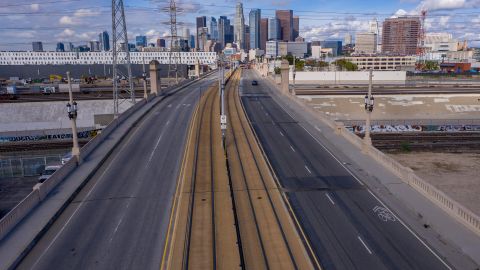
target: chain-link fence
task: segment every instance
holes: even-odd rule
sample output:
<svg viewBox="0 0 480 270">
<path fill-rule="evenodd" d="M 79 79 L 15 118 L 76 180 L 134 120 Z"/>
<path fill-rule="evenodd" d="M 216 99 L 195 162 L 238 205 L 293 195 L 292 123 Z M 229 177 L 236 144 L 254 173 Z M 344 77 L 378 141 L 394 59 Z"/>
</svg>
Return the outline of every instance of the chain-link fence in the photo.
<svg viewBox="0 0 480 270">
<path fill-rule="evenodd" d="M 44 170 L 45 166 L 55 164 L 61 164 L 62 155 L 46 155 L 48 156 L 28 157 L 22 157 L 0 158 L 0 178 L 23 177 L 41 175 Z"/>
</svg>

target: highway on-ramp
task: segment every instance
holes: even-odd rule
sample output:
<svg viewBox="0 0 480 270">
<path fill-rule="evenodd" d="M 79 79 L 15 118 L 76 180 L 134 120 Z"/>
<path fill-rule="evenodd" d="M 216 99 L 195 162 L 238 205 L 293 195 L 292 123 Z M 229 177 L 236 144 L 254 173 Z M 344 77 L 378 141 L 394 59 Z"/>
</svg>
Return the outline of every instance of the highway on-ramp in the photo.
<svg viewBox="0 0 480 270">
<path fill-rule="evenodd" d="M 269 96 L 267 91 L 263 89 L 267 83 L 253 71 L 249 70 L 245 73 L 241 89 L 243 103 L 252 124 L 279 180 L 291 203 L 295 213 L 323 269 L 450 269 L 449 265 L 444 262 L 441 257 L 416 235 L 393 213 L 356 177 L 317 139 L 310 135 L 308 131 Z M 252 79 L 260 81 L 258 86 L 251 86 Z"/>
<path fill-rule="evenodd" d="M 59 217 L 19 265 L 19 269 L 159 269 L 163 253 L 166 233 L 169 221 L 172 199 L 174 193 L 190 119 L 201 94 L 216 78 L 211 76 L 170 95 L 153 108 L 145 117 L 141 119 L 115 150 L 73 201 Z"/>
</svg>

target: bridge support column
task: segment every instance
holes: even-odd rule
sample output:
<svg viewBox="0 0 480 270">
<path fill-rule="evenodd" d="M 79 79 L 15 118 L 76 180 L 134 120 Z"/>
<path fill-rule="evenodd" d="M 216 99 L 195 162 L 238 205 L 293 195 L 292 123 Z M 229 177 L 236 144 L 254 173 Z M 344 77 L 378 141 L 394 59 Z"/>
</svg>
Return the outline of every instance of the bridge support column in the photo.
<svg viewBox="0 0 480 270">
<path fill-rule="evenodd" d="M 284 94 L 289 94 L 289 62 L 286 60 L 282 60 L 280 70 L 281 68 L 281 89 Z"/>
<path fill-rule="evenodd" d="M 154 60 L 152 60 L 149 65 L 150 77 L 150 86 L 151 88 L 150 93 L 156 95 L 161 94 L 161 82 L 160 69 L 160 65 L 158 61 Z"/>
<path fill-rule="evenodd" d="M 200 64 L 198 58 L 195 64 L 195 75 L 198 79 L 200 76 Z"/>
</svg>

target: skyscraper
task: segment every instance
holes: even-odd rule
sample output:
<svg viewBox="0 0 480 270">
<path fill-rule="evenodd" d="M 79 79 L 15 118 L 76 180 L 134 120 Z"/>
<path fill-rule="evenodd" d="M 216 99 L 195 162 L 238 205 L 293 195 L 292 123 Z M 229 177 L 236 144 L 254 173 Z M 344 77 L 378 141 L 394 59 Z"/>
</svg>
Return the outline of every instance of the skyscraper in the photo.
<svg viewBox="0 0 480 270">
<path fill-rule="evenodd" d="M 109 51 L 110 49 L 109 36 L 107 31 L 105 31 L 99 34 L 100 47 L 101 51 Z"/>
<path fill-rule="evenodd" d="M 243 4 L 239 2 L 236 5 L 235 28 L 234 26 L 234 42 L 238 43 L 239 49 L 245 49 L 245 26 L 243 10 Z"/>
<path fill-rule="evenodd" d="M 293 34 L 293 11 L 291 10 L 276 10 L 276 18 L 279 19 L 280 23 L 281 31 L 281 40 L 286 41 L 294 41 Z"/>
<path fill-rule="evenodd" d="M 145 36 L 136 36 L 136 47 L 147 47 L 147 37 Z"/>
<path fill-rule="evenodd" d="M 43 50 L 43 43 L 39 41 L 35 42 L 32 42 L 32 48 L 34 52 L 42 52 Z"/>
<path fill-rule="evenodd" d="M 207 23 L 206 28 L 207 26 L 208 30 L 209 39 L 214 40 L 218 40 L 218 24 L 216 18 L 212 17 L 210 17 L 207 19 Z"/>
<path fill-rule="evenodd" d="M 245 33 L 245 41 L 244 43 L 245 45 L 243 49 L 246 51 L 250 50 L 250 27 L 248 25 L 244 25 Z"/>
<path fill-rule="evenodd" d="M 204 32 L 203 28 L 207 26 L 206 19 L 206 17 L 205 16 L 201 16 L 196 18 L 196 34 L 195 43 L 195 47 L 197 51 L 200 50 L 200 43 L 201 35 L 205 34 L 202 32 Z"/>
<path fill-rule="evenodd" d="M 344 45 L 352 45 L 353 43 L 352 38 L 352 34 L 348 33 L 346 33 L 344 37 Z"/>
<path fill-rule="evenodd" d="M 269 18 L 268 21 L 268 40 L 280 40 L 281 38 L 281 30 L 280 21 L 276 18 Z"/>
<path fill-rule="evenodd" d="M 261 13 L 260 9 L 251 9 L 250 13 L 249 14 L 249 20 L 250 40 L 250 49 L 256 49 L 260 48 L 260 30 L 261 32 L 260 25 Z"/>
<path fill-rule="evenodd" d="M 266 43 L 268 39 L 268 19 L 266 18 L 261 18 L 260 23 L 260 49 L 265 50 L 266 48 Z"/>
<path fill-rule="evenodd" d="M 360 54 L 372 54 L 376 53 L 377 49 L 377 36 L 376 34 L 371 32 L 366 32 L 368 33 L 360 33 L 356 34 L 355 43 L 355 53 Z"/>
<path fill-rule="evenodd" d="M 63 52 L 65 51 L 65 47 L 63 43 L 59 42 L 56 44 L 56 52 Z"/>
<path fill-rule="evenodd" d="M 156 46 L 160 48 L 165 48 L 166 46 L 166 40 L 164 39 L 158 38 L 156 41 Z"/>
<path fill-rule="evenodd" d="M 389 18 L 385 20 L 383 24 L 382 45 L 382 52 L 386 54 L 401 55 L 415 55 L 417 50 L 418 39 L 421 25 L 420 18 L 416 17 L 401 17 L 397 18 Z"/>
<path fill-rule="evenodd" d="M 293 40 L 295 40 L 298 36 L 299 38 L 299 17 L 297 16 L 293 16 L 293 31 L 292 36 L 293 34 Z"/>
</svg>

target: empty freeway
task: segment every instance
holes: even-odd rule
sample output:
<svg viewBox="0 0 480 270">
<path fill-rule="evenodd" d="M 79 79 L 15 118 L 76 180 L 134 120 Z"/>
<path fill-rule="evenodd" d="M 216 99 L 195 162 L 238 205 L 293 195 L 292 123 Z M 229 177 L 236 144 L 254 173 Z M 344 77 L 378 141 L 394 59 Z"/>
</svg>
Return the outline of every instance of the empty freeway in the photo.
<svg viewBox="0 0 480 270">
<path fill-rule="evenodd" d="M 243 81 L 242 100 L 252 124 L 278 178 L 292 205 L 298 219 L 324 269 L 451 269 L 450 265 L 418 236 L 370 191 L 361 180 L 354 175 L 317 139 L 312 136 L 302 125 L 271 98 L 265 88 L 268 83 L 257 76 L 254 71 L 247 71 Z M 260 81 L 259 86 L 252 86 L 249 82 L 253 79 Z"/>
<path fill-rule="evenodd" d="M 171 204 L 184 148 L 185 140 L 191 117 L 202 90 L 207 88 L 216 78 L 212 76 L 178 91 L 163 100 L 138 122 L 81 191 L 21 262 L 17 269 L 159 269 L 170 215 Z"/>
</svg>

